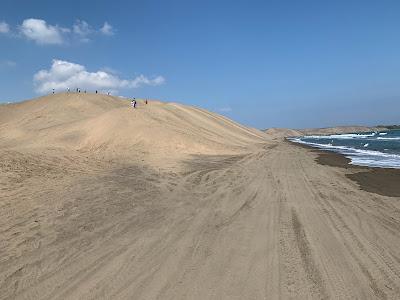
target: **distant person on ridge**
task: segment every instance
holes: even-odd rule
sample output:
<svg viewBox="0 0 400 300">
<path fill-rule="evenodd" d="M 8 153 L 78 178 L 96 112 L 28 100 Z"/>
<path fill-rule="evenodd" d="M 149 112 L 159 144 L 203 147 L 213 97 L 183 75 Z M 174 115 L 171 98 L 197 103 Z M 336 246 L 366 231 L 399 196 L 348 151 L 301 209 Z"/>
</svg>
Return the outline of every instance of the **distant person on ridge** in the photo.
<svg viewBox="0 0 400 300">
<path fill-rule="evenodd" d="M 52 91 L 53 95 L 55 93 L 55 89 L 53 87 Z"/>
</svg>

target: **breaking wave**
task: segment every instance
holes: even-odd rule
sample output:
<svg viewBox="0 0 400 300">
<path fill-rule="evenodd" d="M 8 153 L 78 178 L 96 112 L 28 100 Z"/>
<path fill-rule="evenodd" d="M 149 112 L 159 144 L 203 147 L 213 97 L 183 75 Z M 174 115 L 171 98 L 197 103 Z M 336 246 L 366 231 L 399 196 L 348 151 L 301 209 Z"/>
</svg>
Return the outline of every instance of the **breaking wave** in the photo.
<svg viewBox="0 0 400 300">
<path fill-rule="evenodd" d="M 343 155 L 351 160 L 351 164 L 363 166 L 387 168 L 400 168 L 400 132 L 396 132 L 394 133 L 390 133 L 391 137 L 386 137 L 387 133 L 383 134 L 379 133 L 355 134 L 332 135 L 324 136 L 307 136 L 296 138 L 292 138 L 291 141 L 325 150 L 332 151 Z"/>
</svg>

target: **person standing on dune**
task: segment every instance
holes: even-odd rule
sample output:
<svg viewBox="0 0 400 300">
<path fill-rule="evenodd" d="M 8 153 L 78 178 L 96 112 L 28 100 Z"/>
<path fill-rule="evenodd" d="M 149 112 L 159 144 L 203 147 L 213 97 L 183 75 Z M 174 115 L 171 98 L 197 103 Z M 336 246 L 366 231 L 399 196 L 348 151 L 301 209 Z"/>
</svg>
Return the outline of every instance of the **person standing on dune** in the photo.
<svg viewBox="0 0 400 300">
<path fill-rule="evenodd" d="M 136 99 L 133 97 L 131 101 L 131 106 L 134 108 L 136 108 Z"/>
</svg>

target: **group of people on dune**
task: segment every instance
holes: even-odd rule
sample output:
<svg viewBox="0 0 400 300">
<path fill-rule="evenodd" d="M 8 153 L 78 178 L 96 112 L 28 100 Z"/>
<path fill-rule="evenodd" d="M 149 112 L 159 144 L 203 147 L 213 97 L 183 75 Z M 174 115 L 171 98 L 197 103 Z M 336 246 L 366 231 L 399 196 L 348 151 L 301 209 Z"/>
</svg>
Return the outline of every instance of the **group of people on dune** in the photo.
<svg viewBox="0 0 400 300">
<path fill-rule="evenodd" d="M 76 88 L 76 93 L 81 93 L 81 89 L 80 88 Z M 55 94 L 55 88 L 52 88 L 52 94 Z M 71 92 L 70 88 L 67 88 L 67 93 L 70 93 Z M 98 94 L 98 90 L 95 90 L 95 93 Z M 84 89 L 83 93 L 87 93 L 86 89 L 85 91 Z M 107 95 L 110 95 L 110 92 L 107 92 Z"/>
<path fill-rule="evenodd" d="M 136 98 L 133 98 L 131 101 L 131 106 L 134 108 L 136 108 L 137 103 Z M 146 105 L 148 104 L 148 100 L 146 98 L 145 101 L 144 101 Z"/>
<path fill-rule="evenodd" d="M 131 102 L 131 106 L 134 108 L 136 108 L 137 104 L 136 98 L 132 98 Z M 80 88 L 76 88 L 76 93 L 81 93 L 81 89 Z M 70 88 L 67 88 L 67 93 L 71 93 Z M 147 106 L 148 103 L 148 101 L 146 98 L 144 102 Z M 52 94 L 55 94 L 55 88 L 52 89 Z M 98 94 L 98 90 L 95 90 L 95 93 Z M 110 92 L 107 92 L 107 95 L 110 95 Z M 83 93 L 85 93 L 88 91 L 84 90 Z"/>
</svg>

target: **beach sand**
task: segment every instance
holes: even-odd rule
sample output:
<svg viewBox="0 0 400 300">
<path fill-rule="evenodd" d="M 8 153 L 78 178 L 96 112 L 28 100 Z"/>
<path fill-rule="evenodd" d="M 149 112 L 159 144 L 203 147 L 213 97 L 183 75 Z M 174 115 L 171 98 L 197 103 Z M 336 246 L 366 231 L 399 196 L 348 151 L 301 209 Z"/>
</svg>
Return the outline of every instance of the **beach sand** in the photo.
<svg viewBox="0 0 400 300">
<path fill-rule="evenodd" d="M 173 103 L 150 102 L 147 106 L 140 102 L 137 111 L 132 111 L 128 102 L 101 95 L 56 95 L 0 108 L 0 299 L 322 299 L 399 299 L 400 292 L 400 197 L 394 183 L 390 189 L 384 185 L 400 178 L 397 170 L 375 170 L 349 166 L 343 157 L 309 149 L 240 125 L 220 116 L 200 109 Z"/>
</svg>

